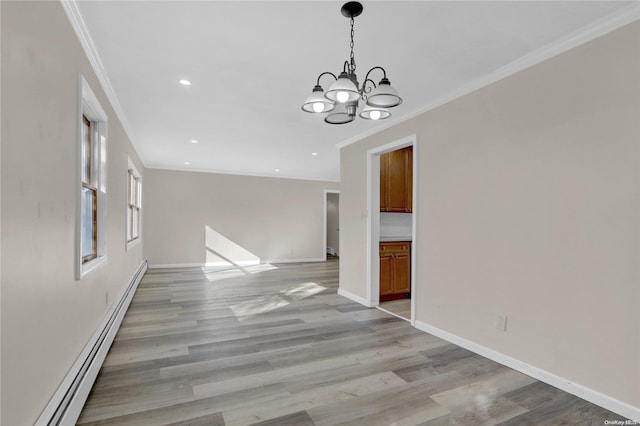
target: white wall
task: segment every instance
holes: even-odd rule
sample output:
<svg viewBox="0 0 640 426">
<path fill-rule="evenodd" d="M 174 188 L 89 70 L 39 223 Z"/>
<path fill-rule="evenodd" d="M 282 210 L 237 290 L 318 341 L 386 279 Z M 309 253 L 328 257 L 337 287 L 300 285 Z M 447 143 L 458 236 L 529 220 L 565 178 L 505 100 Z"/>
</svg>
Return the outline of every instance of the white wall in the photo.
<svg viewBox="0 0 640 426">
<path fill-rule="evenodd" d="M 640 22 L 632 24 L 435 109 L 341 149 L 341 252 L 340 288 L 347 292 L 366 299 L 367 150 L 416 133 L 419 147 L 418 170 L 417 266 L 417 320 L 524 362 L 635 407 L 640 407 L 640 268 Z M 495 329 L 496 315 L 508 315 L 507 333 Z"/>
<path fill-rule="evenodd" d="M 127 284 L 142 261 L 143 243 L 125 252 L 127 156 L 131 156 L 142 171 L 137 155 L 101 88 L 59 2 L 4 2 L 0 3 L 2 44 L 1 107 L 2 150 L 1 157 L 1 226 L 2 230 L 1 253 L 2 416 L 0 422 L 4 425 L 32 425 L 103 318 L 117 293 Z M 107 246 L 108 264 L 77 281 L 74 277 L 76 234 L 76 215 L 78 167 L 77 160 L 79 117 L 79 73 L 85 77 L 108 116 L 108 167 Z"/>
<path fill-rule="evenodd" d="M 325 189 L 337 189 L 337 183 L 208 173 L 188 172 L 148 169 L 145 174 L 145 189 L 143 193 L 143 207 L 146 213 L 143 228 L 145 239 L 145 254 L 151 266 L 164 265 L 197 265 L 228 262 L 244 264 L 268 261 L 309 260 L 324 260 L 324 239 L 323 230 Z"/>
<path fill-rule="evenodd" d="M 379 233 L 380 237 L 400 237 L 411 238 L 412 234 L 412 213 L 391 213 L 379 212 L 379 219 L 380 231 Z"/>
</svg>

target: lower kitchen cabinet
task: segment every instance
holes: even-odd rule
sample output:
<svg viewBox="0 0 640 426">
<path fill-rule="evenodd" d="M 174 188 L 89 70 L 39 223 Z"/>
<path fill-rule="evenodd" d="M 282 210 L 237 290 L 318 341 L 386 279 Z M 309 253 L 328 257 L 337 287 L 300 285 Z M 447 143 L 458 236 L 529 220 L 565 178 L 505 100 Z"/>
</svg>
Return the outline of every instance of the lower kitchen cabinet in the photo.
<svg viewBox="0 0 640 426">
<path fill-rule="evenodd" d="M 379 246 L 380 270 L 380 302 L 411 297 L 410 296 L 411 259 L 410 252 L 411 242 L 381 242 Z"/>
</svg>

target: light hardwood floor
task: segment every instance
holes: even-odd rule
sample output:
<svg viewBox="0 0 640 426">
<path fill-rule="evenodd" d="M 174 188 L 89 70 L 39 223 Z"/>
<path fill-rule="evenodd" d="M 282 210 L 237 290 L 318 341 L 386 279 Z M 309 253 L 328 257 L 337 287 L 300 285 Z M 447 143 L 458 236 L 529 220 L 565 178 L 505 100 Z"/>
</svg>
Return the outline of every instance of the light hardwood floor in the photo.
<svg viewBox="0 0 640 426">
<path fill-rule="evenodd" d="M 411 299 L 399 299 L 401 300 L 396 300 L 384 302 L 379 303 L 379 307 L 383 309 L 407 320 L 411 320 Z"/>
<path fill-rule="evenodd" d="M 272 265 L 205 271 L 199 268 L 151 270 L 144 277 L 79 419 L 79 424 L 159 425 L 391 425 L 602 425 L 605 420 L 622 420 L 619 416 L 433 336 L 414 329 L 407 322 L 375 309 L 370 309 L 337 295 L 338 262 Z"/>
</svg>

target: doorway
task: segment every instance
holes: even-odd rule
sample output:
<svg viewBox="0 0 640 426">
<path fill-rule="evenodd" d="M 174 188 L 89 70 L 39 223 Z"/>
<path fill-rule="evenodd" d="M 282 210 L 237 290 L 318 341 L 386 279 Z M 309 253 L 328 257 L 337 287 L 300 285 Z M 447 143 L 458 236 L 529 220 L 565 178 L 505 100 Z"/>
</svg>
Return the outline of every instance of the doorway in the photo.
<svg viewBox="0 0 640 426">
<path fill-rule="evenodd" d="M 324 245 L 323 249 L 325 254 L 325 261 L 329 259 L 338 259 L 340 250 L 339 223 L 339 191 L 335 190 L 325 190 L 324 203 Z"/>
<path fill-rule="evenodd" d="M 416 303 L 417 293 L 416 288 L 417 254 L 417 185 L 417 165 L 418 151 L 416 135 L 415 134 L 367 151 L 367 198 L 368 202 L 367 229 L 367 240 L 368 244 L 367 259 L 367 302 L 370 306 L 379 308 L 408 321 L 414 326 L 416 314 Z M 411 297 L 408 303 L 397 303 L 392 307 L 388 304 L 389 310 L 380 305 L 380 244 L 384 239 L 384 234 L 381 239 L 380 184 L 380 159 L 382 154 L 408 147 L 413 147 L 412 175 L 412 184 L 411 217 L 409 218 L 411 229 L 409 238 L 411 247 L 410 252 L 410 293 Z"/>
</svg>

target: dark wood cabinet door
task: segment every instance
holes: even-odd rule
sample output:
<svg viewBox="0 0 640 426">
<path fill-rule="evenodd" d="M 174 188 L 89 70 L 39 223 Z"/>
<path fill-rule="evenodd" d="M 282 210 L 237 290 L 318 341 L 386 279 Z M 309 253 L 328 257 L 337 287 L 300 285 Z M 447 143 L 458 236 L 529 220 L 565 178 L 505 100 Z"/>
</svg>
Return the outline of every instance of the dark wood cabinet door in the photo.
<svg viewBox="0 0 640 426">
<path fill-rule="evenodd" d="M 389 161 L 388 180 L 388 212 L 406 212 L 407 204 L 407 197 L 406 166 L 407 168 L 406 153 L 404 149 L 402 150 L 398 150 L 387 153 L 390 157 Z"/>
<path fill-rule="evenodd" d="M 406 253 L 400 253 L 395 255 L 393 266 L 394 269 L 393 274 L 393 294 L 402 293 L 410 293 L 410 257 L 408 252 Z"/>
<path fill-rule="evenodd" d="M 411 279 L 410 242 L 381 242 L 379 246 L 380 270 L 379 281 L 380 279 L 380 301 L 385 301 L 404 298 L 411 291 L 410 286 Z"/>
<path fill-rule="evenodd" d="M 394 268 L 393 263 L 393 254 L 384 254 L 380 253 L 380 295 L 386 295 L 394 293 L 393 286 L 393 272 Z"/>
<path fill-rule="evenodd" d="M 413 147 L 408 147 L 380 155 L 380 212 L 402 212 L 400 213 L 412 212 L 412 175 L 413 161 L 412 157 Z"/>
</svg>

